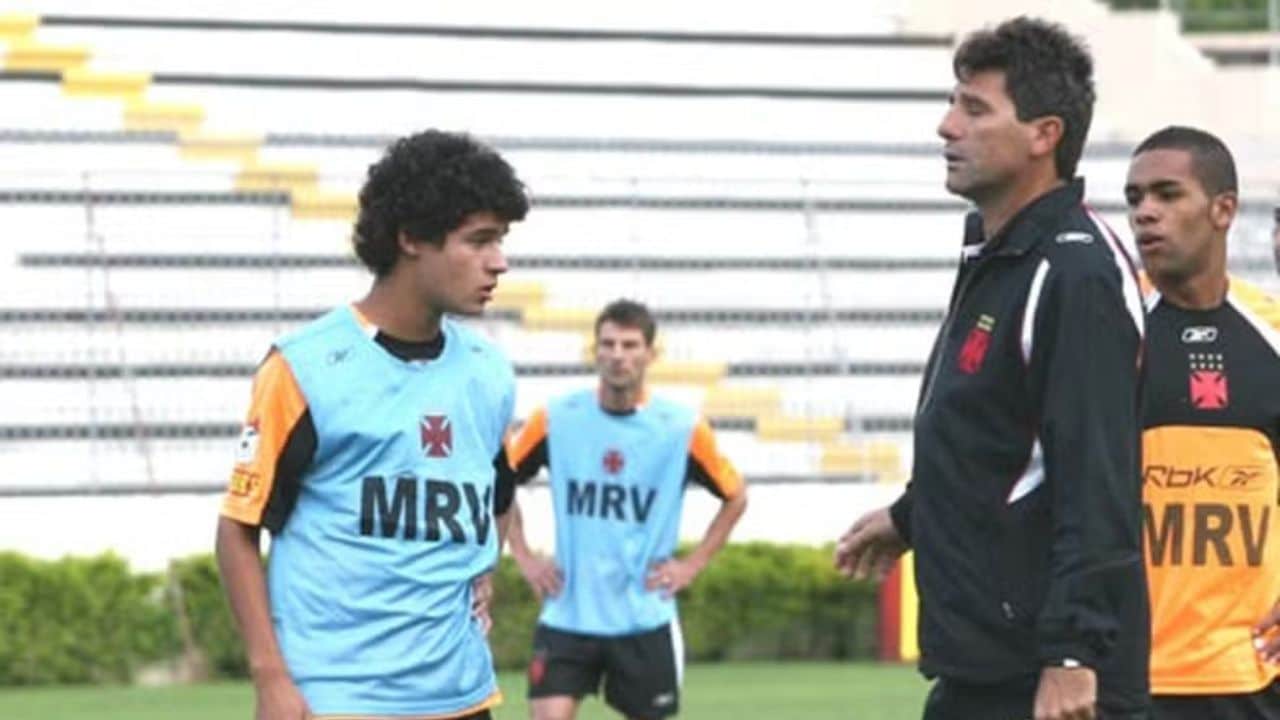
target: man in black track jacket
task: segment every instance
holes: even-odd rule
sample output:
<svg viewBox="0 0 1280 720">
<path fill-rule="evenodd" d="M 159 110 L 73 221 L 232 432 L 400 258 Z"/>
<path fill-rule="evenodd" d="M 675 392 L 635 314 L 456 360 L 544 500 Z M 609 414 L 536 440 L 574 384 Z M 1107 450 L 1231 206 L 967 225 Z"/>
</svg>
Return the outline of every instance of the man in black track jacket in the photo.
<svg viewBox="0 0 1280 720">
<path fill-rule="evenodd" d="M 967 218 L 962 258 L 948 313 L 926 367 L 915 419 L 912 481 L 898 502 L 862 517 L 839 542 L 836 564 L 849 575 L 883 574 L 908 546 L 916 551 L 922 673 L 937 679 L 925 708 L 925 720 L 1062 720 L 1146 717 L 1149 620 L 1141 550 L 1138 393 L 1143 313 L 1134 265 L 1102 221 L 1083 203 L 1084 182 L 1073 178 L 1089 124 L 1094 96 L 1088 52 L 1058 26 L 1020 17 L 967 38 L 954 57 L 957 84 L 938 132 L 946 142 L 947 190 L 972 200 L 978 209 Z"/>
</svg>

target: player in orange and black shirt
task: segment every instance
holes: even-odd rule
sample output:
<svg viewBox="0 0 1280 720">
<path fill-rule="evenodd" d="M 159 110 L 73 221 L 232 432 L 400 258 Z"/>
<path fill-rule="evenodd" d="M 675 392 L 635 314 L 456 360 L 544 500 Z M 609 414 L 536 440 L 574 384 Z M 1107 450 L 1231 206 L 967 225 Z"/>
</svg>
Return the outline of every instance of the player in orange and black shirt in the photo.
<svg viewBox="0 0 1280 720">
<path fill-rule="evenodd" d="M 1280 718 L 1275 604 L 1280 597 L 1280 547 L 1275 538 L 1280 488 L 1276 453 L 1280 440 L 1280 336 L 1273 324 L 1280 316 L 1280 304 L 1226 273 L 1226 237 L 1237 210 L 1237 182 L 1232 155 L 1218 138 L 1199 130 L 1172 126 L 1154 134 L 1135 150 L 1125 189 L 1130 221 L 1153 291 L 1148 297 L 1147 373 L 1143 397 L 1143 473 L 1146 552 L 1152 608 L 1151 684 L 1158 720 L 1255 720 Z"/>
</svg>

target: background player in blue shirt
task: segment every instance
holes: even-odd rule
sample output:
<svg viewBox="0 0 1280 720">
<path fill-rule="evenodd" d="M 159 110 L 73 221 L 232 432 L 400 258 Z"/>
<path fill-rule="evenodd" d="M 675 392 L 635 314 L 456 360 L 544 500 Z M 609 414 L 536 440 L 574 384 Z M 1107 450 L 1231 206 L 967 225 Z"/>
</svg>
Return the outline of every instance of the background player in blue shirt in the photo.
<svg viewBox="0 0 1280 720">
<path fill-rule="evenodd" d="M 445 314 L 480 314 L 507 266 L 501 246 L 510 222 L 524 218 L 529 204 L 523 186 L 500 155 L 465 136 L 431 131 L 399 139 L 371 169 L 360 193 L 354 250 L 376 278 L 367 296 L 277 340 L 255 376 L 253 396 L 217 531 L 217 555 L 226 591 L 243 638 L 255 687 L 257 720 L 298 720 L 304 718 L 489 718 L 488 708 L 500 701 L 486 638 L 485 581 L 501 543 L 492 510 L 496 467 L 509 472 L 501 442 L 514 405 L 514 376 L 510 363 L 495 347 Z M 268 570 L 261 568 L 259 541 L 262 526 L 273 535 Z"/>
<path fill-rule="evenodd" d="M 662 718 L 677 713 L 684 653 L 673 595 L 693 581 L 727 539 L 746 507 L 745 487 L 739 474 L 718 450 L 709 424 L 690 410 L 645 393 L 645 370 L 655 357 L 655 322 L 644 305 L 620 299 L 604 308 L 594 326 L 599 387 L 567 394 L 535 412 L 507 448 L 518 482 L 532 478 L 544 464 L 549 470 L 556 525 L 555 561 L 532 554 L 524 541 L 517 509 L 511 525 L 512 551 L 524 575 L 544 599 L 529 674 L 532 715 L 537 720 L 571 720 L 583 695 L 597 693 L 603 679 L 605 702 L 632 719 Z M 699 546 L 682 559 L 674 556 L 686 482 L 700 483 L 723 501 Z"/>
</svg>

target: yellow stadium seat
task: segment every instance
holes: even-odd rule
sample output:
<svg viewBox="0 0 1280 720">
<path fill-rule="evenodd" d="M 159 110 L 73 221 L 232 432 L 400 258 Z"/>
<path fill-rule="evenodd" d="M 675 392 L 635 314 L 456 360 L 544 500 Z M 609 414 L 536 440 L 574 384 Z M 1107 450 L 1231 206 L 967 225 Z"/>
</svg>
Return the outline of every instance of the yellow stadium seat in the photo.
<svg viewBox="0 0 1280 720">
<path fill-rule="evenodd" d="M 1231 292 L 1243 302 L 1249 310 L 1276 329 L 1280 330 L 1280 303 L 1270 294 L 1253 284 L 1236 277 L 1231 277 Z"/>
<path fill-rule="evenodd" d="M 898 483 L 902 481 L 903 471 L 899 446 L 895 443 L 885 441 L 871 442 L 868 446 L 870 469 L 877 474 L 882 482 L 891 483 Z"/>
<path fill-rule="evenodd" d="M 496 309 L 525 309 L 531 306 L 538 306 L 544 302 L 546 294 L 546 287 L 541 282 L 514 281 L 502 279 L 499 283 L 489 306 Z"/>
<path fill-rule="evenodd" d="M 703 400 L 702 413 L 707 416 L 730 417 L 777 415 L 781 404 L 781 391 L 774 387 L 764 387 L 715 385 L 709 389 Z"/>
<path fill-rule="evenodd" d="M 844 432 L 844 420 L 840 417 L 803 417 L 781 416 L 762 416 L 757 419 L 756 433 L 759 440 L 772 441 L 815 442 L 830 442 L 835 440 Z"/>
<path fill-rule="evenodd" d="M 25 13 L 0 13 L 0 40 L 12 41 L 26 38 L 33 34 L 39 24 L 39 16 Z"/>
<path fill-rule="evenodd" d="M 128 103 L 124 112 L 124 123 L 127 130 L 155 130 L 190 131 L 202 124 L 205 116 L 204 107 L 193 103 L 154 103 L 139 99 Z"/>
<path fill-rule="evenodd" d="M 235 185 L 237 190 L 245 192 L 259 192 L 305 190 L 314 189 L 318 181 L 318 170 L 313 165 L 299 164 L 261 164 L 252 161 L 237 174 Z"/>
<path fill-rule="evenodd" d="M 838 442 L 828 444 L 823 446 L 820 464 L 822 473 L 841 474 L 850 474 L 868 472 L 871 467 L 871 454 L 865 444 L 851 444 Z"/>
<path fill-rule="evenodd" d="M 823 447 L 820 465 L 822 471 L 826 473 L 874 473 L 882 482 L 891 483 L 901 482 L 903 476 L 899 447 L 896 443 L 885 441 L 874 441 L 866 443 L 834 442 Z"/>
<path fill-rule="evenodd" d="M 589 309 L 536 306 L 531 306 L 524 309 L 522 315 L 523 325 L 528 329 L 590 331 L 595 318 L 595 312 Z"/>
<path fill-rule="evenodd" d="M 724 363 L 686 362 L 677 362 L 659 361 L 650 366 L 646 374 L 647 381 L 658 383 L 683 384 L 694 384 L 703 385 L 717 382 L 725 375 L 726 367 Z"/>
<path fill-rule="evenodd" d="M 291 191 L 291 209 L 293 218 L 307 220 L 339 220 L 349 222 L 354 219 L 358 208 L 357 198 L 349 193 L 328 192 L 305 188 L 296 188 Z"/>
<path fill-rule="evenodd" d="M 179 141 L 179 150 L 182 157 L 189 160 L 202 160 L 233 161 L 245 164 L 254 164 L 263 139 L 259 136 L 244 134 L 238 135 L 209 133 L 194 129 L 180 134 Z"/>
<path fill-rule="evenodd" d="M 54 45 L 41 43 L 30 39 L 16 39 L 10 43 L 5 59 L 5 68 L 9 70 L 27 70 L 60 71 L 82 66 L 89 60 L 90 52 L 86 46 L 78 45 Z"/>
<path fill-rule="evenodd" d="M 151 77 L 148 73 L 104 72 L 84 68 L 70 68 L 62 72 L 62 90 L 66 95 L 80 97 L 102 97 L 126 99 L 140 98 L 150 85 Z"/>
</svg>

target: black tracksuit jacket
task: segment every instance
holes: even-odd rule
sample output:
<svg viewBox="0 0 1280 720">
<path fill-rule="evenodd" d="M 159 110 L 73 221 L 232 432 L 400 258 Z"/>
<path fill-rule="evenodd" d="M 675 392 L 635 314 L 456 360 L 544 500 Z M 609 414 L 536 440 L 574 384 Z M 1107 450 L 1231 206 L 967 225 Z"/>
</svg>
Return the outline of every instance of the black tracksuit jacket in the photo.
<svg viewBox="0 0 1280 720">
<path fill-rule="evenodd" d="M 1045 194 L 1017 214 L 996 237 L 983 244 L 981 221 L 975 212 L 967 218 L 964 254 L 947 316 L 927 364 L 915 419 L 914 462 L 911 484 L 891 509 L 894 524 L 915 550 L 920 609 L 921 670 L 928 676 L 982 684 L 1021 680 L 1070 658 L 1098 672 L 1100 706 L 1110 710 L 1141 709 L 1148 703 L 1149 614 L 1141 543 L 1140 426 L 1138 410 L 1143 312 L 1133 263 L 1100 219 L 1083 204 L 1084 182 L 1077 180 Z"/>
</svg>

